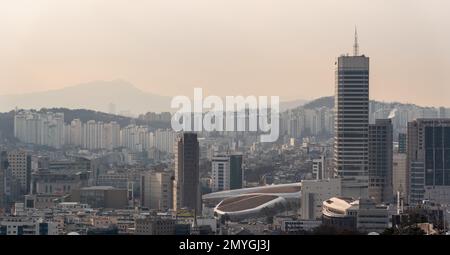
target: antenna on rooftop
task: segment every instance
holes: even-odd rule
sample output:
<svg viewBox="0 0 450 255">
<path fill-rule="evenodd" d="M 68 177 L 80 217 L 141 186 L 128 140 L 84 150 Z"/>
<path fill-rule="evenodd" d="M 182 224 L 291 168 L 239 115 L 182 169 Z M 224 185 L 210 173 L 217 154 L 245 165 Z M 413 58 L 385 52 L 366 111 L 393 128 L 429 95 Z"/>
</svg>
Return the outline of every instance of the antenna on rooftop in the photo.
<svg viewBox="0 0 450 255">
<path fill-rule="evenodd" d="M 358 56 L 359 54 L 359 49 L 358 38 L 357 29 L 355 25 L 355 32 L 354 39 L 353 52 L 354 50 L 353 54 L 354 56 Z"/>
</svg>

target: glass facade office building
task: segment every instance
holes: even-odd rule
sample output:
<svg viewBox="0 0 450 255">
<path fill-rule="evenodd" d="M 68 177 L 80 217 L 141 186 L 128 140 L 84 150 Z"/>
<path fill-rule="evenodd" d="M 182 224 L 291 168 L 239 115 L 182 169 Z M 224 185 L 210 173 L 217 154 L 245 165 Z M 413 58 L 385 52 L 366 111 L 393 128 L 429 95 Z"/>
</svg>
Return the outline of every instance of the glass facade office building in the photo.
<svg viewBox="0 0 450 255">
<path fill-rule="evenodd" d="M 450 126 L 429 126 L 425 127 L 425 184 L 433 186 L 450 186 Z"/>
<path fill-rule="evenodd" d="M 450 119 L 418 119 L 408 123 L 407 146 L 407 168 L 408 194 L 410 203 L 419 203 L 423 200 L 432 200 L 441 203 L 446 203 L 450 202 L 447 194 L 450 194 Z"/>
</svg>

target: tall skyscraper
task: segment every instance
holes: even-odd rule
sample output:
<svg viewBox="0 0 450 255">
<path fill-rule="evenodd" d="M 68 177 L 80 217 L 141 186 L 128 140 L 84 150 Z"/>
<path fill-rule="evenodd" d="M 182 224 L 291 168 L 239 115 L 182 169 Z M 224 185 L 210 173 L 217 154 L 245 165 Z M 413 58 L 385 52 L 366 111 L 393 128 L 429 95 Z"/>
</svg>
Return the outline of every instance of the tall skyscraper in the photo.
<svg viewBox="0 0 450 255">
<path fill-rule="evenodd" d="M 379 203 L 384 202 L 391 202 L 393 198 L 392 183 L 392 177 L 393 173 L 392 169 L 393 159 L 393 129 L 391 119 L 376 119 L 374 124 L 369 124 L 369 196 L 373 198 L 375 202 Z"/>
<path fill-rule="evenodd" d="M 77 146 L 82 146 L 83 144 L 83 124 L 80 119 L 75 119 L 71 121 L 70 128 L 70 133 L 69 144 L 71 144 Z"/>
<path fill-rule="evenodd" d="M 178 137 L 175 146 L 175 177 L 174 181 L 173 204 L 174 211 L 182 208 L 186 208 L 192 210 L 197 210 L 198 214 L 201 210 L 201 201 L 199 179 L 199 144 L 196 133 L 184 133 Z"/>
<path fill-rule="evenodd" d="M 357 40 L 357 35 L 355 30 L 355 39 L 354 52 L 353 56 L 340 56 L 336 63 L 335 104 L 334 171 L 336 176 L 342 177 L 342 191 L 344 196 L 357 197 L 366 197 L 368 194 L 368 139 L 369 117 L 369 58 L 363 55 L 359 55 L 359 48 Z"/>
<path fill-rule="evenodd" d="M 234 153 L 230 155 L 230 190 L 243 188 L 244 173 L 243 170 L 243 155 L 239 153 Z"/>
<path fill-rule="evenodd" d="M 242 154 L 227 154 L 225 155 L 217 155 L 212 158 L 212 191 L 214 192 L 233 189 L 237 189 L 242 188 L 243 173 L 242 168 Z"/>
<path fill-rule="evenodd" d="M 393 154 L 393 168 L 392 180 L 393 190 L 394 196 L 397 196 L 397 200 L 398 198 L 405 200 L 407 191 L 407 154 L 406 156 L 407 150 L 407 133 L 398 133 L 398 146 L 397 150 Z"/>
<path fill-rule="evenodd" d="M 450 119 L 418 119 L 408 123 L 408 147 L 407 160 L 408 192 L 409 202 L 413 204 L 418 203 L 425 199 L 432 200 L 439 203 L 446 204 L 450 204 Z"/>
</svg>

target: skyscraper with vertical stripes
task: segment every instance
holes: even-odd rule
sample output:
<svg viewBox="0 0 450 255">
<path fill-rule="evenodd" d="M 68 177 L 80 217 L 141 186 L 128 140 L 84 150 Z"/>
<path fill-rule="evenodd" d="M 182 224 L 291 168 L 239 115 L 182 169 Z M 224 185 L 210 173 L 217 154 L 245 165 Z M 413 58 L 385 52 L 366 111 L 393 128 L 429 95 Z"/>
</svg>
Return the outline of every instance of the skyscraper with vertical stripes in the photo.
<svg viewBox="0 0 450 255">
<path fill-rule="evenodd" d="M 335 125 L 334 148 L 334 174 L 342 179 L 342 195 L 354 197 L 366 197 L 368 190 L 368 139 L 369 117 L 369 58 L 363 55 L 359 55 L 359 49 L 355 30 L 355 39 L 354 52 L 353 56 L 344 55 L 339 57 L 336 63 L 335 102 Z"/>
</svg>

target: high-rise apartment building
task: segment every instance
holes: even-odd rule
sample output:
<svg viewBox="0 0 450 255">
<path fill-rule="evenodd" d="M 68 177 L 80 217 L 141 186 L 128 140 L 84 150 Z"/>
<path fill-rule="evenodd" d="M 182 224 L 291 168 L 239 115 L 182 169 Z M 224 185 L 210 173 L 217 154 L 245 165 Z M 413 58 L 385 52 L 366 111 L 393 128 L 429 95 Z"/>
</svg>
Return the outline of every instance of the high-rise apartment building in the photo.
<svg viewBox="0 0 450 255">
<path fill-rule="evenodd" d="M 83 124 L 80 119 L 74 119 L 70 124 L 70 133 L 69 144 L 71 144 L 77 146 L 82 146 L 83 144 Z"/>
<path fill-rule="evenodd" d="M 168 153 L 173 153 L 174 145 L 176 138 L 176 134 L 173 130 L 169 130 L 159 129 L 155 131 L 154 136 L 154 147 L 160 151 Z"/>
<path fill-rule="evenodd" d="M 392 172 L 393 156 L 393 131 L 392 124 L 390 119 L 376 119 L 374 124 L 369 124 L 369 195 L 376 203 L 389 202 L 393 199 L 392 182 L 392 178 L 393 170 Z"/>
<path fill-rule="evenodd" d="M 138 151 L 140 152 L 154 147 L 154 137 L 153 133 L 149 131 L 147 127 L 141 126 L 132 125 L 128 125 L 128 126 L 124 128 L 120 131 L 121 141 L 121 145 L 133 151 Z"/>
<path fill-rule="evenodd" d="M 177 139 L 175 146 L 175 173 L 173 197 L 173 206 L 174 210 L 179 210 L 182 208 L 186 208 L 192 210 L 197 210 L 198 214 L 201 210 L 201 203 L 199 179 L 199 144 L 196 133 L 189 133 L 187 132 L 180 135 Z"/>
<path fill-rule="evenodd" d="M 140 152 L 154 148 L 165 153 L 173 153 L 174 145 L 176 134 L 173 130 L 167 129 L 158 129 L 153 133 L 145 126 L 131 125 L 121 128 L 117 122 L 113 121 L 108 123 L 100 121 L 90 120 L 83 124 L 80 119 L 74 119 L 69 124 L 65 125 L 63 113 L 51 113 L 53 112 L 41 113 L 21 110 L 16 112 L 14 119 L 14 134 L 21 142 L 33 144 L 45 145 L 59 149 L 66 145 L 78 146 L 90 150 L 112 150 L 122 146 L 134 152 Z M 164 113 L 162 118 L 167 119 L 167 113 Z"/>
<path fill-rule="evenodd" d="M 116 122 L 113 121 L 104 125 L 104 128 L 102 140 L 102 148 L 109 150 L 112 150 L 120 146 L 120 125 Z"/>
<path fill-rule="evenodd" d="M 41 113 L 21 110 L 15 113 L 14 120 L 14 136 L 22 142 L 50 146 L 59 149 L 64 145 L 65 141 L 64 113 L 54 113 L 50 112 L 46 113 Z"/>
<path fill-rule="evenodd" d="M 101 123 L 97 123 L 96 121 L 92 120 L 90 120 L 83 125 L 83 147 L 91 150 L 100 148 L 100 144 L 101 134 L 100 136 L 101 130 Z"/>
<path fill-rule="evenodd" d="M 408 192 L 409 202 L 413 204 L 419 203 L 423 200 L 431 200 L 443 204 L 450 204 L 450 119 L 418 119 L 408 123 L 408 149 L 407 160 Z"/>
<path fill-rule="evenodd" d="M 368 139 L 369 117 L 369 58 L 363 55 L 359 55 L 358 48 L 357 37 L 355 36 L 354 56 L 340 56 L 336 63 L 335 105 L 334 169 L 335 175 L 343 178 L 343 184 L 342 191 L 344 196 L 359 197 L 364 197 L 368 195 Z"/>
</svg>

